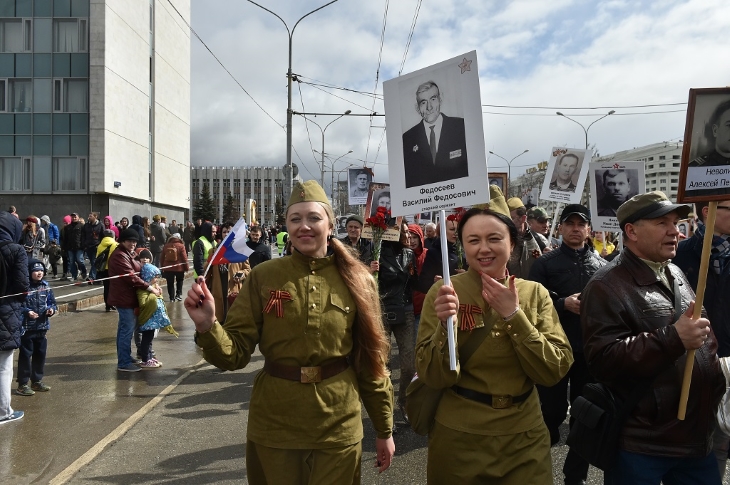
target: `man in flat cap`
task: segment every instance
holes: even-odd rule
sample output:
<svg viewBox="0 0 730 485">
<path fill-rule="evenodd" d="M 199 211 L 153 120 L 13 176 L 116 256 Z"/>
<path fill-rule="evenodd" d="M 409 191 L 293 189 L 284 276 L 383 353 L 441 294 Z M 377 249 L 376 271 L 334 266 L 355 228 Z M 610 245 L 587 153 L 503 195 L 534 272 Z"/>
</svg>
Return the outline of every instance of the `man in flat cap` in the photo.
<svg viewBox="0 0 730 485">
<path fill-rule="evenodd" d="M 353 248 L 358 252 L 360 260 L 364 263 L 369 266 L 372 259 L 372 242 L 361 238 L 362 229 L 364 225 L 364 221 L 362 217 L 358 215 L 351 215 L 347 218 L 345 223 L 347 234 L 339 239 L 344 244 Z"/>
<path fill-rule="evenodd" d="M 534 206 L 527 211 L 527 223 L 530 231 L 537 242 L 542 252 L 550 251 L 553 248 L 548 239 L 549 229 L 549 221 L 547 212 L 542 207 Z"/>
<path fill-rule="evenodd" d="M 607 264 L 586 241 L 591 229 L 591 219 L 590 212 L 585 206 L 578 204 L 566 205 L 560 216 L 559 233 L 562 237 L 562 243 L 560 247 L 541 256 L 532 266 L 527 279 L 541 283 L 549 292 L 563 328 L 569 340 L 574 356 L 574 362 L 568 373 L 562 380 L 552 387 L 537 386 L 540 398 L 544 419 L 550 433 L 551 445 L 556 444 L 560 439 L 559 427 L 564 421 L 569 407 L 581 393 L 584 385 L 592 380 L 584 358 L 580 320 L 582 305 L 580 295 L 590 279 L 600 268 Z M 585 483 L 590 465 L 572 450 L 567 455 L 563 470 L 566 485 L 576 485 Z"/>
<path fill-rule="evenodd" d="M 510 211 L 510 216 L 516 227 L 518 232 L 518 237 L 510 256 L 507 266 L 509 273 L 520 278 L 526 279 L 532 265 L 536 259 L 542 255 L 542 251 L 531 231 L 527 227 L 527 210 L 519 197 L 512 197 L 506 202 Z"/>
<path fill-rule="evenodd" d="M 676 255 L 679 231 L 678 222 L 689 214 L 691 206 L 671 203 L 664 193 L 656 191 L 634 196 L 619 207 L 617 217 L 624 237 L 624 250 L 612 263 L 599 270 L 590 281 L 581 295 L 581 320 L 585 357 L 593 377 L 607 387 L 624 403 L 634 391 L 641 392 L 638 402 L 629 413 L 621 429 L 618 453 L 615 464 L 604 472 L 604 483 L 626 485 L 650 483 L 684 483 L 721 484 L 718 468 L 712 449 L 712 435 L 717 405 L 725 389 L 725 379 L 721 371 L 717 354 L 718 343 L 707 318 L 692 319 L 695 295 L 681 270 L 669 261 Z M 681 386 L 688 350 L 696 350 L 685 420 L 677 419 Z"/>
</svg>

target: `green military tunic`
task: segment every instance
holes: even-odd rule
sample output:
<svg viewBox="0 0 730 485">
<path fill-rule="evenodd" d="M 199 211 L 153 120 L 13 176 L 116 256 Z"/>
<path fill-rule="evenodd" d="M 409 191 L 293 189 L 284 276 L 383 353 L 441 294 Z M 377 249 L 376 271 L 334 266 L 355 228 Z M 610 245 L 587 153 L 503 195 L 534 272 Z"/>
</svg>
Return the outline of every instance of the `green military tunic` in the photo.
<svg viewBox="0 0 730 485">
<path fill-rule="evenodd" d="M 485 301 L 481 295 L 482 286 L 479 272 L 471 268 L 467 273 L 454 276 L 451 281 L 461 304 L 476 305 L 481 309 L 482 315 L 472 313 L 477 326 L 483 325 L 484 321 L 495 322 L 493 328 L 463 368 L 457 361 L 457 371 L 450 371 L 447 334 L 435 313 L 434 301 L 442 282 L 434 285 L 425 299 L 418 335 L 416 353 L 416 368 L 419 376 L 432 388 L 448 388 L 455 384 L 484 394 L 518 396 L 530 391 L 537 384 L 552 386 L 566 375 L 573 361 L 572 351 L 547 291 L 542 285 L 516 278 L 520 310 L 506 323 Z M 447 389 L 440 402 L 434 427 L 429 436 L 429 483 L 446 483 L 457 478 L 459 483 L 498 483 L 503 484 L 552 483 L 549 435 L 543 421 L 537 392 L 533 391 L 526 400 L 502 410 L 463 397 Z M 460 330 L 456 331 L 457 348 L 470 338 L 470 332 Z M 463 313 L 459 311 L 456 321 L 464 319 Z"/>
<path fill-rule="evenodd" d="M 255 267 L 245 281 L 238 297 L 230 309 L 224 327 L 217 322 L 209 332 L 199 335 L 197 342 L 203 349 L 205 359 L 218 367 L 233 370 L 246 367 L 257 344 L 265 359 L 289 366 L 318 366 L 327 364 L 349 355 L 353 347 L 353 326 L 357 313 L 355 302 L 339 273 L 333 255 L 322 258 L 310 258 L 295 251 L 293 256 L 267 261 Z M 362 440 L 363 434 L 360 400 L 364 403 L 379 438 L 389 438 L 392 432 L 393 389 L 389 378 L 375 379 L 365 368 L 358 371 L 350 367 L 344 372 L 318 383 L 304 384 L 272 376 L 263 371 L 258 374 L 254 383 L 249 411 L 248 440 L 269 447 L 283 449 L 320 449 L 349 446 Z M 276 303 L 266 312 L 267 305 L 280 289 L 290 296 L 279 299 L 283 315 L 277 316 Z"/>
</svg>

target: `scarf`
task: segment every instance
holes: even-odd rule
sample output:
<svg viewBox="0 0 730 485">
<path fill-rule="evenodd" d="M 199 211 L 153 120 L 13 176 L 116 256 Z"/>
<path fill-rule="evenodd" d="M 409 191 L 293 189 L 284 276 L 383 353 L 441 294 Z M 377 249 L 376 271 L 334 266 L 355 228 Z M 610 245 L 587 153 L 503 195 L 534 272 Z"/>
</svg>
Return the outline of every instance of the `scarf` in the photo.
<svg viewBox="0 0 730 485">
<path fill-rule="evenodd" d="M 710 257 L 710 263 L 715 273 L 719 275 L 725 270 L 730 260 L 730 235 L 713 235 L 711 252 Z M 699 236 L 700 240 L 704 239 L 706 228 L 701 222 L 695 232 Z"/>
</svg>

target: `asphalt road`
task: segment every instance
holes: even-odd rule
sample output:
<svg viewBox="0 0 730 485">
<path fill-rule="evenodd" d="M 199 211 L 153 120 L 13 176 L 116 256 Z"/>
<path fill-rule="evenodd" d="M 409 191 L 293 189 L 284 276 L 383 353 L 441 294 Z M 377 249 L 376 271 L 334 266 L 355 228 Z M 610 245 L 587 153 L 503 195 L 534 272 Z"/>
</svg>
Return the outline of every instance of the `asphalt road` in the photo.
<svg viewBox="0 0 730 485">
<path fill-rule="evenodd" d="M 256 354 L 247 368 L 234 372 L 222 372 L 205 363 L 193 342 L 193 327 L 181 302 L 167 304 L 173 325 L 181 334 L 178 339 L 163 331 L 152 344 L 164 365 L 161 369 L 122 374 L 116 370 L 116 313 L 105 313 L 103 305 L 54 317 L 48 335 L 48 354 L 45 381 L 53 390 L 28 397 L 13 395 L 12 406 L 26 412 L 24 419 L 0 427 L 0 482 L 16 484 L 34 483 L 111 484 L 246 484 L 245 440 L 249 398 L 254 377 L 263 365 L 263 356 Z M 427 438 L 416 435 L 400 421 L 395 439 L 397 451 L 392 468 L 379 476 L 374 469 L 374 434 L 368 418 L 364 416 L 366 435 L 363 445 L 363 483 L 421 484 L 426 482 Z M 555 484 L 562 483 L 561 469 L 567 450 L 564 441 L 552 448 Z M 591 468 L 588 484 L 602 484 L 601 472 Z M 396 386 L 399 373 L 395 370 L 393 376 Z M 564 423 L 563 438 L 568 429 Z"/>
</svg>

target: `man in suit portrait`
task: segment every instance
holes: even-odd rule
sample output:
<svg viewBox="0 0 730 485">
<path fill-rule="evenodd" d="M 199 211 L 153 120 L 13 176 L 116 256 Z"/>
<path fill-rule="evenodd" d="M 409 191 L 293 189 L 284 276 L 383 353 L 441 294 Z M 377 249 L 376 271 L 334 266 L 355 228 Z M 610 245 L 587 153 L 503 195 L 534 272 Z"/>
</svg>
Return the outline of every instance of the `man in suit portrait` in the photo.
<svg viewBox="0 0 730 485">
<path fill-rule="evenodd" d="M 579 159 L 578 156 L 572 153 L 564 153 L 557 162 L 554 170 L 556 178 L 550 184 L 548 189 L 553 190 L 568 192 L 575 192 L 576 187 L 572 180 L 579 163 Z"/>
<path fill-rule="evenodd" d="M 432 80 L 419 85 L 416 91 L 416 109 L 423 120 L 403 134 L 404 163 L 406 188 L 425 185 L 468 176 L 467 153 L 463 118 L 447 116 L 441 112 L 441 94 L 438 86 Z"/>
<path fill-rule="evenodd" d="M 722 103 L 716 107 L 711 116 L 708 125 L 706 136 L 708 144 L 714 148 L 705 155 L 695 158 L 689 162 L 689 167 L 717 166 L 730 165 L 730 100 Z"/>
</svg>

